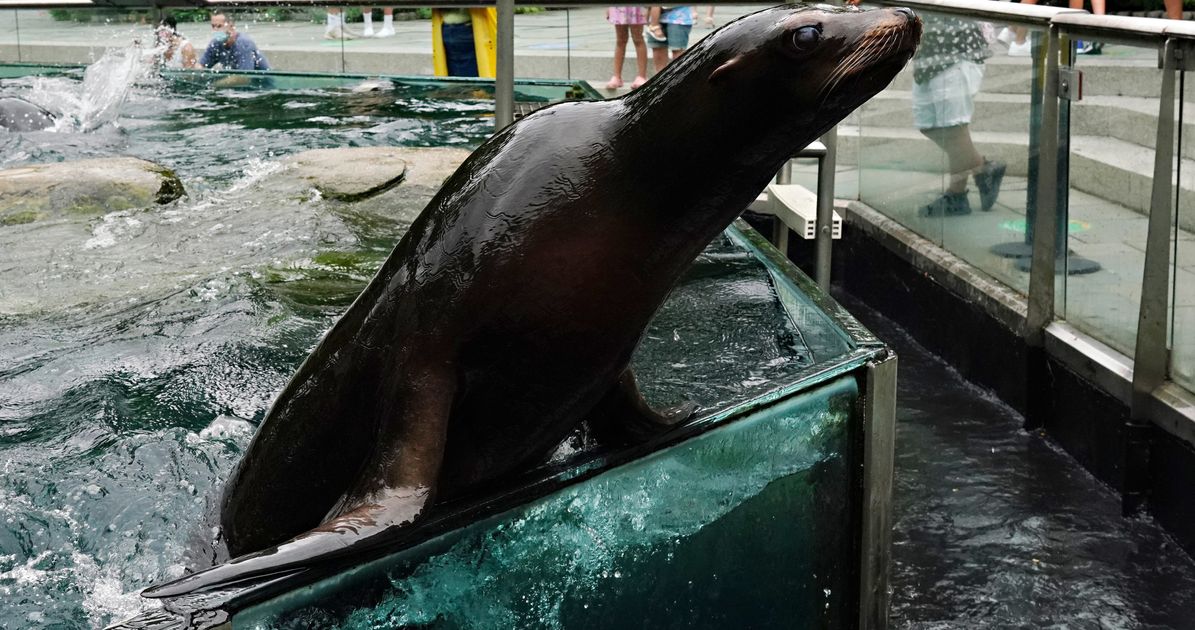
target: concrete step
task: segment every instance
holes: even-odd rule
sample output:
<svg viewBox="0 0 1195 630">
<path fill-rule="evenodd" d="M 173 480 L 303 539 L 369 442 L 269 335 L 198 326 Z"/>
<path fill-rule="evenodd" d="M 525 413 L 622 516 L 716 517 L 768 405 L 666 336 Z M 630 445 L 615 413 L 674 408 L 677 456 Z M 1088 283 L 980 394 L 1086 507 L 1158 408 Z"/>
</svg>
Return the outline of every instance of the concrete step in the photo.
<svg viewBox="0 0 1195 630">
<path fill-rule="evenodd" d="M 1070 188 L 1147 215 L 1150 204 L 1154 158 L 1153 149 L 1107 136 L 1091 135 L 1073 135 L 1071 139 Z M 860 179 L 866 180 L 866 169 L 874 169 L 944 173 L 946 169 L 945 156 L 936 146 L 914 129 L 870 126 L 862 129 L 854 125 L 839 125 L 839 165 L 858 166 L 863 172 Z M 974 131 L 972 138 L 979 152 L 987 158 L 1004 161 L 1008 166 L 1007 175 L 1015 177 L 1027 177 L 1027 135 L 1019 133 L 986 131 Z M 1179 201 L 1181 207 L 1180 226 L 1188 230 L 1195 230 L 1195 159 L 1182 158 Z"/>
<path fill-rule="evenodd" d="M 1152 149 L 1156 146 L 1156 130 L 1159 99 L 1123 96 L 1089 96 L 1072 103 L 1070 118 L 1071 134 L 1077 136 L 1107 136 Z M 971 125 L 973 131 L 989 131 L 1018 133 L 1028 137 L 1030 118 L 1029 94 L 981 93 L 975 96 L 975 109 Z M 888 89 L 860 108 L 857 125 L 889 127 L 902 123 L 912 126 L 911 93 L 903 90 Z M 1195 159 L 1195 103 L 1184 104 L 1184 115 L 1182 155 Z"/>
<path fill-rule="evenodd" d="M 1156 64 L 1156 57 L 1111 58 L 1102 56 L 1080 56 L 1075 66 L 1083 73 L 1083 95 L 1088 96 L 1120 96 L 1159 97 L 1162 75 Z M 993 93 L 1028 94 L 1032 86 L 1032 63 L 1028 57 L 1009 57 L 998 51 L 994 56 L 986 60 L 982 91 Z M 911 65 L 896 77 L 890 87 L 899 90 L 911 90 L 914 81 Z"/>
</svg>

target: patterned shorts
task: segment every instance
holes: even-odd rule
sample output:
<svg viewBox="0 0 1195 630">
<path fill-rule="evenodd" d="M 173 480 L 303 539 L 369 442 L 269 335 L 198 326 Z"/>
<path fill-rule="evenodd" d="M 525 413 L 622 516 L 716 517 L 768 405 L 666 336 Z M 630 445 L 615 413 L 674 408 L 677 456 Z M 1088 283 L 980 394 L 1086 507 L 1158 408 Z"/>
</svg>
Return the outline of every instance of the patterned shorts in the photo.
<svg viewBox="0 0 1195 630">
<path fill-rule="evenodd" d="M 641 25 L 648 23 L 648 11 L 643 7 L 610 7 L 607 12 L 607 21 L 616 25 Z"/>
</svg>

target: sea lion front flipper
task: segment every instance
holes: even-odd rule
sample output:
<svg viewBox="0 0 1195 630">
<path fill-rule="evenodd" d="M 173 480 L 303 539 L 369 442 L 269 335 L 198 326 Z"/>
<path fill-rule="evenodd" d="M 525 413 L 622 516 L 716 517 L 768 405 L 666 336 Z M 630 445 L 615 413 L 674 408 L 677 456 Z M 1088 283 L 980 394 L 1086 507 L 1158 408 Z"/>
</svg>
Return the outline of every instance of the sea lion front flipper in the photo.
<svg viewBox="0 0 1195 630">
<path fill-rule="evenodd" d="M 318 526 L 276 546 L 235 558 L 228 562 L 143 591 L 144 597 L 161 598 L 207 591 L 303 571 L 307 567 L 372 548 L 391 540 L 396 529 L 411 523 L 419 517 L 432 499 L 444 452 L 446 430 L 455 388 L 455 378 L 450 368 L 445 368 L 440 375 L 428 374 L 406 380 L 401 386 L 401 409 L 389 410 L 401 414 L 403 419 L 385 423 L 378 436 L 378 446 L 366 474 L 326 520 Z"/>
<path fill-rule="evenodd" d="M 612 388 L 587 417 L 587 424 L 600 441 L 611 444 L 631 444 L 641 442 L 663 433 L 692 417 L 698 408 L 698 404 L 687 402 L 662 410 L 653 409 L 643 397 L 631 369 L 627 368 Z"/>
</svg>

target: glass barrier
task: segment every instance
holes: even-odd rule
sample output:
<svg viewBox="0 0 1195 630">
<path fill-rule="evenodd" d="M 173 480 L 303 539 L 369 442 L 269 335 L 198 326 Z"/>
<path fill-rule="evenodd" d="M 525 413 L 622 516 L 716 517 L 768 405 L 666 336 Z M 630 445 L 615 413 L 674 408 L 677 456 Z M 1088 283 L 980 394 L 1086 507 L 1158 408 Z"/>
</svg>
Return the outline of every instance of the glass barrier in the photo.
<svg viewBox="0 0 1195 630">
<path fill-rule="evenodd" d="M 1187 87 L 1184 82 L 1180 98 L 1181 108 L 1181 131 L 1179 153 L 1182 157 L 1180 186 L 1181 190 L 1176 209 L 1176 239 L 1174 252 L 1172 321 L 1171 360 L 1170 372 L 1172 380 L 1190 391 L 1195 391 L 1195 200 L 1190 192 L 1195 186 L 1191 176 L 1195 171 L 1195 143 L 1191 140 L 1195 131 L 1195 124 L 1191 124 L 1195 110 L 1185 99 Z"/>
<path fill-rule="evenodd" d="M 849 376 L 537 500 L 244 611 L 232 620 L 235 628 L 364 627 L 530 627 L 603 628 L 631 618 L 640 627 L 670 627 L 683 618 L 688 627 L 723 628 L 744 624 L 780 628 L 800 624 L 828 628 L 851 627 L 854 566 L 851 513 L 842 499 L 851 495 L 846 455 L 849 451 L 851 406 L 858 394 L 854 379 Z"/>
<path fill-rule="evenodd" d="M 1086 333 L 1131 357 L 1134 353 L 1152 185 L 1158 115 L 1158 98 L 1163 76 L 1157 66 L 1158 52 L 1154 46 L 1078 41 L 1075 68 L 1082 73 L 1082 98 L 1070 102 L 1070 127 L 1069 174 L 1065 304 L 1058 314 Z"/>
<path fill-rule="evenodd" d="M 1031 184 L 1036 181 L 1038 130 L 1041 108 L 1040 80 L 1045 41 L 1041 30 L 921 11 L 925 29 L 919 53 L 890 87 L 860 109 L 857 133 L 860 198 L 874 208 L 1021 292 L 1027 292 L 1028 274 L 1016 265 L 1027 254 L 1026 215 L 1034 197 Z"/>
</svg>

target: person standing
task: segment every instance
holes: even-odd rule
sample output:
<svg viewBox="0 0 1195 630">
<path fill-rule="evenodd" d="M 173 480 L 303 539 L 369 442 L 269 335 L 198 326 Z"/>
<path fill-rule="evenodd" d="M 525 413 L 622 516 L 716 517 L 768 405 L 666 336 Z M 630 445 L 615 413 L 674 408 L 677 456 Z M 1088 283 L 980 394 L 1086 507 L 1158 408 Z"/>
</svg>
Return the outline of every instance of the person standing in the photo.
<svg viewBox="0 0 1195 630">
<path fill-rule="evenodd" d="M 383 8 L 383 25 L 381 29 L 375 33 L 373 26 L 373 22 L 372 7 L 363 7 L 362 12 L 364 25 L 363 36 L 381 38 L 391 37 L 395 35 L 395 31 L 393 25 L 393 7 L 388 7 Z"/>
<path fill-rule="evenodd" d="M 637 73 L 631 84 L 632 89 L 637 88 L 647 81 L 647 54 L 643 31 L 643 27 L 647 22 L 647 12 L 641 7 L 609 7 L 606 13 L 607 21 L 614 25 L 616 36 L 612 77 L 605 86 L 612 91 L 623 86 L 622 73 L 628 37 L 632 40 L 635 48 Z"/>
<path fill-rule="evenodd" d="M 984 72 L 984 62 L 991 54 L 987 40 L 977 22 L 948 16 L 926 15 L 923 19 L 923 32 L 920 46 L 912 61 L 913 69 L 912 105 L 915 127 L 939 147 L 947 156 L 949 181 L 946 188 L 935 200 L 919 209 L 920 217 L 958 216 L 972 213 L 967 191 L 968 180 L 973 177 L 979 193 L 981 211 L 990 211 L 996 202 L 1007 165 L 1001 162 L 986 160 L 975 147 L 970 132 L 970 124 L 974 110 L 974 96 L 978 93 Z"/>
<path fill-rule="evenodd" d="M 328 7 L 326 10 L 326 22 L 324 38 L 331 40 L 347 40 L 356 39 L 356 35 L 350 32 L 344 22 L 341 9 L 337 7 Z"/>
<path fill-rule="evenodd" d="M 652 49 L 653 63 L 657 74 L 670 62 L 669 51 L 672 59 L 678 58 L 687 47 L 691 30 L 696 16 L 694 8 L 690 6 L 668 8 L 660 7 L 652 7 L 649 12 L 649 23 L 645 31 L 648 35 L 647 45 Z"/>
</svg>

